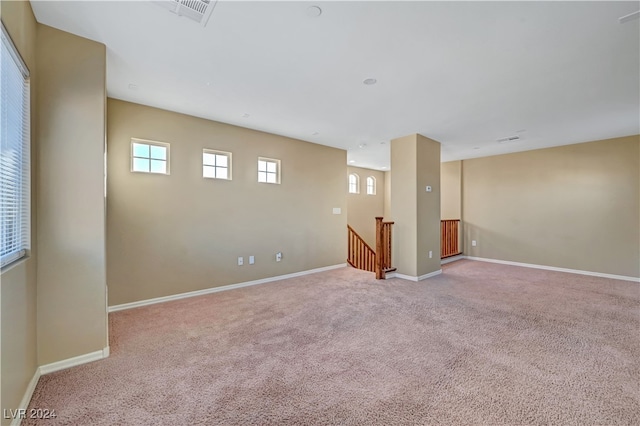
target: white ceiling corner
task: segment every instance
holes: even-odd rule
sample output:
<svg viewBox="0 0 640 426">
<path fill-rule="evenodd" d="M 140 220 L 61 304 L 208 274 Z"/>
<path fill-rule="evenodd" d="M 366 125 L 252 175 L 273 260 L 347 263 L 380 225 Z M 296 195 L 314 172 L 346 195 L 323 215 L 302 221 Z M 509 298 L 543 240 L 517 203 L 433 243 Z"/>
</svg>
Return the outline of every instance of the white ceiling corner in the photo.
<svg viewBox="0 0 640 426">
<path fill-rule="evenodd" d="M 345 149 L 352 165 L 377 169 L 389 166 L 389 140 L 417 132 L 442 143 L 442 161 L 469 158 L 630 135 L 640 133 L 640 20 L 619 23 L 618 18 L 640 9 L 640 2 L 324 2 L 252 2 L 218 1 L 206 27 L 170 12 L 151 1 L 31 1 L 37 21 L 105 44 L 107 48 L 107 91 L 111 97 Z M 518 134 L 522 140 L 500 144 L 496 140 Z M 319 17 L 307 11 L 313 4 L 323 9 Z M 366 78 L 376 78 L 376 85 L 363 85 Z"/>
</svg>

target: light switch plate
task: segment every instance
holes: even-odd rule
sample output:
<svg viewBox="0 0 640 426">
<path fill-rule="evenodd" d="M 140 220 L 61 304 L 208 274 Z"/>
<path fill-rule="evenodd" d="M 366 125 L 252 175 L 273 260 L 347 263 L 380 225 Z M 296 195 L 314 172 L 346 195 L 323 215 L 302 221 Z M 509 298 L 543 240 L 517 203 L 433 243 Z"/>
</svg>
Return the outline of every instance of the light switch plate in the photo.
<svg viewBox="0 0 640 426">
<path fill-rule="evenodd" d="M 333 208 L 333 214 L 336 215 L 340 215 L 341 213 L 341 208 Z"/>
</svg>

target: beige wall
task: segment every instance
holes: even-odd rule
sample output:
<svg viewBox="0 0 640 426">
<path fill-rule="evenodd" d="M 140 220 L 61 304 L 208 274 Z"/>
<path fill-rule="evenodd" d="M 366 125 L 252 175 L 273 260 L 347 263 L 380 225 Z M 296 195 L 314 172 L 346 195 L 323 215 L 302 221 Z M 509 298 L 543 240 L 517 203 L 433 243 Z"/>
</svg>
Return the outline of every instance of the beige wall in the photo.
<svg viewBox="0 0 640 426">
<path fill-rule="evenodd" d="M 462 160 L 441 163 L 441 219 L 461 219 L 461 208 L 462 168 Z"/>
<path fill-rule="evenodd" d="M 399 273 L 412 276 L 417 276 L 417 269 L 415 261 L 417 254 L 417 232 L 416 228 L 417 212 L 416 198 L 417 184 L 416 178 L 417 172 L 417 165 L 415 160 L 416 144 L 416 134 L 391 140 L 391 168 L 393 175 L 391 182 L 391 219 L 395 223 L 393 227 L 393 240 L 392 263 Z"/>
<path fill-rule="evenodd" d="M 369 169 L 354 167 L 348 167 L 348 174 L 354 173 L 358 175 L 360 179 L 360 194 L 347 193 L 347 209 L 348 213 L 347 218 L 348 224 L 375 250 L 376 237 L 375 236 L 375 217 L 384 217 L 385 183 L 385 173 L 380 171 Z M 376 179 L 376 195 L 367 195 L 366 179 L 371 176 Z"/>
<path fill-rule="evenodd" d="M 397 273 L 416 278 L 440 270 L 440 143 L 416 134 L 415 134 L 391 140 L 391 164 L 393 175 L 391 182 L 391 220 L 395 221 L 394 230 L 393 265 L 397 267 Z M 432 186 L 432 192 L 426 192 L 426 185 Z M 428 251 L 432 251 L 432 258 L 428 257 Z"/>
<path fill-rule="evenodd" d="M 464 250 L 466 255 L 634 277 L 640 277 L 640 200 L 640 136 L 635 136 L 470 160 L 465 160 L 463 166 L 463 213 L 465 241 Z M 477 247 L 471 247 L 471 240 L 477 240 Z"/>
<path fill-rule="evenodd" d="M 440 233 L 441 197 L 441 172 L 440 168 L 441 148 L 440 143 L 421 135 L 417 135 L 417 152 L 416 156 L 417 166 L 417 230 L 418 234 L 417 245 L 417 277 L 441 270 L 440 253 L 440 244 L 441 240 Z M 431 186 L 432 192 L 426 192 L 426 186 Z M 431 257 L 428 256 L 431 250 Z"/>
<path fill-rule="evenodd" d="M 38 201 L 38 281 L 37 296 L 38 360 L 41 365 L 100 350 L 107 346 L 104 173 L 105 117 L 106 92 L 105 88 L 106 46 L 39 24 L 37 44 L 38 66 L 38 126 L 37 137 L 39 146 Z"/>
<path fill-rule="evenodd" d="M 347 208 L 346 195 L 346 152 L 341 150 L 117 100 L 108 99 L 108 190 L 107 205 L 109 306 L 291 273 L 346 263 Z M 170 143 L 171 175 L 154 175 L 130 172 L 130 142 L 133 137 Z M 202 148 L 233 152 L 233 181 L 225 181 L 202 178 Z M 257 156 L 276 158 L 282 160 L 282 183 L 278 185 L 257 183 Z M 282 262 L 275 262 L 275 252 L 283 252 Z M 244 256 L 245 265 L 237 266 L 238 256 Z M 249 255 L 255 255 L 255 265 L 248 265 Z M 333 215 L 333 207 L 340 207 L 343 214 Z"/>
<path fill-rule="evenodd" d="M 384 174 L 384 202 L 383 209 L 385 220 L 390 220 L 391 214 L 391 171 L 386 171 Z"/>
<path fill-rule="evenodd" d="M 3 271 L 0 277 L 0 320 L 1 326 L 0 339 L 1 369 L 0 373 L 1 381 L 1 409 L 17 409 L 29 383 L 34 375 L 37 367 L 36 300 L 36 253 L 35 240 L 37 236 L 35 216 L 36 210 L 36 184 L 35 180 L 36 166 L 36 159 L 32 154 L 32 216 L 31 227 L 32 249 L 29 258 Z M 30 71 L 32 128 L 31 134 L 35 135 L 36 63 L 36 43 L 37 25 L 29 3 L 21 1 L 2 1 L 0 4 L 2 21 Z M 32 137 L 32 153 L 36 152 L 35 138 Z M 2 418 L 2 424 L 9 424 L 10 420 Z"/>
</svg>

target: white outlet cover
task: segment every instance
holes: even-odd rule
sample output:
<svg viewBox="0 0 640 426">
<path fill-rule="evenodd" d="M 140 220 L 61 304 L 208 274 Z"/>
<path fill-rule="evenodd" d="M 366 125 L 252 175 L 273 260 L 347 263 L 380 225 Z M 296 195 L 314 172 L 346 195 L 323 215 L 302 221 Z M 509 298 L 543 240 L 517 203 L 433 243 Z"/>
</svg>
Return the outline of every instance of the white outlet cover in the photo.
<svg viewBox="0 0 640 426">
<path fill-rule="evenodd" d="M 244 264 L 244 260 L 243 257 L 238 257 L 238 266 L 242 266 Z"/>
<path fill-rule="evenodd" d="M 472 240 L 472 246 L 477 246 L 477 244 L 476 240 Z"/>
</svg>

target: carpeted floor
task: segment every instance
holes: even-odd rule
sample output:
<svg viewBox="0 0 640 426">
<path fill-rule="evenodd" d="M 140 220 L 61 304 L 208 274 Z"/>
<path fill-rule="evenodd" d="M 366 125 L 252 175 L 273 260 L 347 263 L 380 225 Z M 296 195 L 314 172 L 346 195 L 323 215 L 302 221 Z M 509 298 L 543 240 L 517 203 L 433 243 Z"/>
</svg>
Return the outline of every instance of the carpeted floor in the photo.
<svg viewBox="0 0 640 426">
<path fill-rule="evenodd" d="M 443 274 L 419 283 L 398 280 L 374 281 L 372 274 L 348 268 L 298 278 L 110 314 L 111 358 L 41 377 L 29 408 L 55 409 L 58 417 L 40 424 L 89 425 L 237 425 L 294 424 L 317 425 L 481 424 L 640 425 L 640 284 L 628 282 L 464 260 L 445 265 Z"/>
</svg>

